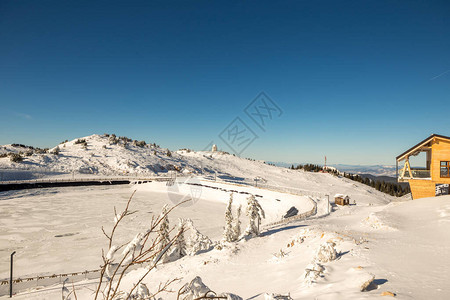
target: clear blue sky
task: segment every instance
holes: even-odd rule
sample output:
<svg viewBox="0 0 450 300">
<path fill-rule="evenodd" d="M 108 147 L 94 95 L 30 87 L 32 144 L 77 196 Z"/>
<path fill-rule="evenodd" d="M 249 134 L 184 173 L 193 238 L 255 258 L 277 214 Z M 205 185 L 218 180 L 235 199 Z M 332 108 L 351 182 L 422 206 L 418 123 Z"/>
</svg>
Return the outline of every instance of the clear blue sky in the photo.
<svg viewBox="0 0 450 300">
<path fill-rule="evenodd" d="M 211 1 L 0 1 L 0 144 L 17 142 L 39 146 L 53 146 L 63 140 L 92 134 L 108 132 L 157 143 L 171 149 L 186 147 L 200 149 L 213 140 L 224 150 L 228 150 L 217 136 L 238 115 L 260 137 L 243 152 L 242 156 L 275 161 L 321 162 L 326 154 L 330 163 L 365 164 L 394 164 L 394 157 L 431 133 L 450 135 L 450 1 Z M 244 109 L 263 90 L 284 111 L 281 116 L 272 120 L 264 132 L 245 115 Z"/>
</svg>

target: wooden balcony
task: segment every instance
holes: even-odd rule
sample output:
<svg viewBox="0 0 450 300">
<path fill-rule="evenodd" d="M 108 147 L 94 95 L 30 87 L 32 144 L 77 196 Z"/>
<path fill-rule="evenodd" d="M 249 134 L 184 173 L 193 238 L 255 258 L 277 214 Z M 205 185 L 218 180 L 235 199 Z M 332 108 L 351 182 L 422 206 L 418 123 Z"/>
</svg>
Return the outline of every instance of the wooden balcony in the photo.
<svg viewBox="0 0 450 300">
<path fill-rule="evenodd" d="M 411 169 L 410 169 L 406 167 L 402 169 L 401 169 L 398 174 L 398 181 L 401 182 L 406 182 L 409 180 L 414 179 L 431 180 L 431 174 L 430 170 L 424 169 L 417 169 L 419 168 Z"/>
</svg>

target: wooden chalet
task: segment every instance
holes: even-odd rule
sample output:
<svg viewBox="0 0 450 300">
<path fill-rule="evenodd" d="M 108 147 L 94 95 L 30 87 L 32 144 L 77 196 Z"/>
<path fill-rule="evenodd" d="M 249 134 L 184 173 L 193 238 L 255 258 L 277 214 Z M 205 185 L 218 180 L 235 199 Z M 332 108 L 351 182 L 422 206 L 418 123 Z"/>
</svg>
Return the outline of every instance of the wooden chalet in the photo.
<svg viewBox="0 0 450 300">
<path fill-rule="evenodd" d="M 417 199 L 427 197 L 432 197 L 442 195 L 449 194 L 450 174 L 450 137 L 434 134 L 406 151 L 400 155 L 396 157 L 397 167 L 397 177 L 399 182 L 408 182 L 411 190 L 413 199 Z M 425 152 L 426 158 L 425 166 L 418 168 L 411 167 L 410 158 L 418 155 Z M 404 167 L 399 170 L 399 164 Z"/>
</svg>

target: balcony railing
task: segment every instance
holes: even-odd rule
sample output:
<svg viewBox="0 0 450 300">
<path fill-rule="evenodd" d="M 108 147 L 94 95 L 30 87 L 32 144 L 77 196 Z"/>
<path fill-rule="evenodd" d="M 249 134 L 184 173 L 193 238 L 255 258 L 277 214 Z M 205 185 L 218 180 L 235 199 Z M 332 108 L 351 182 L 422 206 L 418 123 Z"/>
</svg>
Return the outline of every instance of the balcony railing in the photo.
<svg viewBox="0 0 450 300">
<path fill-rule="evenodd" d="M 412 175 L 407 169 L 405 172 L 404 177 L 402 177 L 402 176 L 404 169 L 400 169 L 398 175 L 400 179 L 426 179 L 431 178 L 431 174 L 430 170 L 422 169 L 411 169 L 411 171 Z"/>
</svg>

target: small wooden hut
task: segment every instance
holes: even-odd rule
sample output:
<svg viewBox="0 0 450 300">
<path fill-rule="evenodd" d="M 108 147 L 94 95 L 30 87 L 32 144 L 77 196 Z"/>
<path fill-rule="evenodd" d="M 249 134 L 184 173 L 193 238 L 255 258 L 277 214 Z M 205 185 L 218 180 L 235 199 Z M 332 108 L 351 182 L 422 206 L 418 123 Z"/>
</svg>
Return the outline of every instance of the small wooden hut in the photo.
<svg viewBox="0 0 450 300">
<path fill-rule="evenodd" d="M 349 203 L 350 199 L 348 195 L 341 194 L 337 194 L 334 196 L 335 202 L 335 204 L 340 205 L 349 205 Z"/>
</svg>

